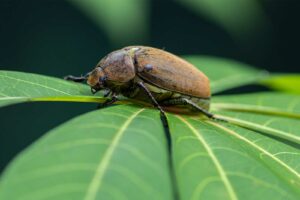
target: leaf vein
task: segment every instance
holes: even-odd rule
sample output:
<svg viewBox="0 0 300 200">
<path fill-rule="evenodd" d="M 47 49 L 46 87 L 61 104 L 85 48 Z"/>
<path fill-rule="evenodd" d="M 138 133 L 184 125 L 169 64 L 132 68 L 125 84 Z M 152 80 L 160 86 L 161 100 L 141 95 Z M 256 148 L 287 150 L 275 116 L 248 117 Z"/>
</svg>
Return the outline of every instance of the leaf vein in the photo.
<svg viewBox="0 0 300 200">
<path fill-rule="evenodd" d="M 272 154 L 263 148 L 257 145 L 246 138 L 242 136 L 234 131 L 226 127 L 211 121 L 207 121 L 207 123 L 208 123 L 222 130 L 223 130 L 228 133 L 249 144 L 258 150 L 272 159 L 284 167 L 289 171 L 295 175 L 296 175 L 299 180 L 300 180 L 300 174 L 297 172 L 292 168 L 286 164 L 281 160 L 277 157 Z"/>
<path fill-rule="evenodd" d="M 184 123 L 185 123 L 192 132 L 197 138 L 199 141 L 204 147 L 215 165 L 215 166 L 226 189 L 231 199 L 236 200 L 238 199 L 230 182 L 228 179 L 227 175 L 216 156 L 205 140 L 199 132 L 187 121 L 183 118 L 177 115 L 177 119 L 178 118 Z"/>
<path fill-rule="evenodd" d="M 141 109 L 135 113 L 127 119 L 123 125 L 120 128 L 114 137 L 111 144 L 106 151 L 103 157 L 100 161 L 98 165 L 95 173 L 87 190 L 87 192 L 84 198 L 84 200 L 92 200 L 96 199 L 97 192 L 101 186 L 102 180 L 116 148 L 122 136 L 127 128 L 136 116 L 144 110 L 145 109 Z"/>
</svg>

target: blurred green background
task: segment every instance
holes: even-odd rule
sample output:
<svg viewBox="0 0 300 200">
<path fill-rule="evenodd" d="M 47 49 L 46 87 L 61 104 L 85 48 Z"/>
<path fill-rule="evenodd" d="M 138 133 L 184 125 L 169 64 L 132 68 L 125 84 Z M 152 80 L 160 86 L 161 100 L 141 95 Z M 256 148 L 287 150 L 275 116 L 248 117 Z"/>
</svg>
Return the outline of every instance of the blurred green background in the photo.
<svg viewBox="0 0 300 200">
<path fill-rule="evenodd" d="M 171 1 L 161 0 L 18 0 L 0 0 L 0 65 L 1 69 L 30 72 L 59 77 L 69 74 L 80 75 L 92 69 L 99 59 L 111 51 L 127 45 L 147 45 L 161 48 L 179 55 L 192 54 L 203 54 L 231 58 L 274 72 L 300 72 L 299 61 L 300 31 L 299 27 L 300 11 L 300 2 L 296 0 L 178 0 Z M 0 110 L 1 121 L 0 138 L 0 171 L 2 171 L 9 161 L 19 152 L 50 129 L 75 116 L 97 108 L 95 104 L 71 103 L 29 103 L 5 107 Z"/>
</svg>

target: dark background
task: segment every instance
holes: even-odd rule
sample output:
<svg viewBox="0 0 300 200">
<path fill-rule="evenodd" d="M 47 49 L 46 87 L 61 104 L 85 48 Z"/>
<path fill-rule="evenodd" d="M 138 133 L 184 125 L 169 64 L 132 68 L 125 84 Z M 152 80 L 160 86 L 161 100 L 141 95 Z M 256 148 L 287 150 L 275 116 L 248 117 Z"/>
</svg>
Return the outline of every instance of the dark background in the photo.
<svg viewBox="0 0 300 200">
<path fill-rule="evenodd" d="M 62 77 L 68 74 L 78 75 L 91 70 L 101 57 L 113 50 L 128 45 L 140 44 L 163 48 L 176 54 L 204 54 L 235 59 L 272 72 L 299 72 L 299 58 L 300 36 L 299 22 L 300 18 L 300 0 L 254 0 L 260 7 L 263 17 L 259 17 L 254 14 L 248 21 L 239 21 L 239 28 L 227 29 L 226 20 L 221 23 L 215 21 L 203 14 L 175 1 L 143 1 L 143 9 L 139 10 L 139 14 L 134 13 L 132 20 L 128 20 L 121 18 L 107 24 L 100 24 L 71 0 L 0 0 L 0 70 L 14 70 L 37 73 L 51 76 Z M 72 117 L 96 108 L 95 104 L 71 103 L 29 103 L 10 106 L 0 109 L 1 122 L 0 137 L 0 172 L 15 155 L 47 131 Z M 243 11 L 235 15 L 234 20 L 243 20 Z M 116 23 L 115 29 L 107 31 L 107 26 Z M 229 4 L 222 5 L 225 9 L 233 6 Z M 122 0 L 130 4 L 136 0 Z M 104 13 L 111 10 L 107 9 L 98 12 Z"/>
</svg>

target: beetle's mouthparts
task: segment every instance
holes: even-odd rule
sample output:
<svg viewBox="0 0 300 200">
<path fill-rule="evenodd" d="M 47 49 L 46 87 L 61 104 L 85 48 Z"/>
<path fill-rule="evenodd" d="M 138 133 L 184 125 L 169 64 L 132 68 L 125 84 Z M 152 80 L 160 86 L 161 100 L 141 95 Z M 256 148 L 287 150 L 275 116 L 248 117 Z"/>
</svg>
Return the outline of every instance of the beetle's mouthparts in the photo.
<svg viewBox="0 0 300 200">
<path fill-rule="evenodd" d="M 99 90 L 103 89 L 103 88 L 99 82 L 95 85 L 91 86 L 91 92 L 94 94 L 98 92 Z"/>
</svg>

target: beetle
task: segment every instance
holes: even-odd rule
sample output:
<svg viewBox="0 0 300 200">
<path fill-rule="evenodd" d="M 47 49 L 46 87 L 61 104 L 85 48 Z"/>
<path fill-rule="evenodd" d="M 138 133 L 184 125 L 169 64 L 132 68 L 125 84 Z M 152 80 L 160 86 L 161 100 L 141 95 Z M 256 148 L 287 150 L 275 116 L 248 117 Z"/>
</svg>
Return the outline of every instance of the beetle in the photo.
<svg viewBox="0 0 300 200">
<path fill-rule="evenodd" d="M 108 105 L 113 103 L 118 100 L 117 95 L 121 94 L 126 97 L 153 103 L 160 111 L 164 116 L 165 114 L 161 106 L 183 106 L 187 107 L 191 110 L 195 110 L 199 111 L 210 118 L 214 118 L 213 114 L 209 112 L 210 98 L 210 91 L 209 80 L 206 75 L 190 63 L 166 51 L 151 47 L 143 46 L 128 46 L 110 53 L 100 60 L 94 69 L 84 76 L 77 77 L 70 75 L 65 77 L 66 80 L 70 80 L 78 82 L 82 82 L 86 81 L 91 88 L 92 94 L 100 90 L 104 89 L 108 90 L 104 97 L 112 97 L 103 104 Z"/>
</svg>

